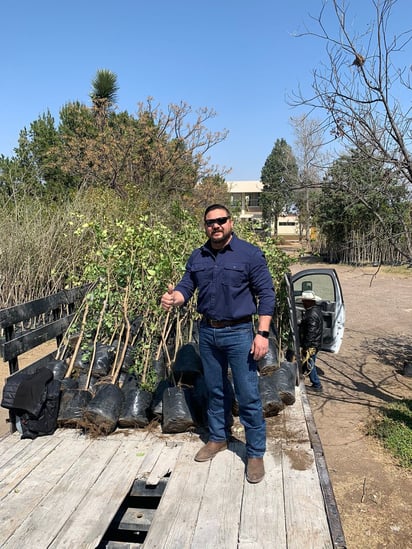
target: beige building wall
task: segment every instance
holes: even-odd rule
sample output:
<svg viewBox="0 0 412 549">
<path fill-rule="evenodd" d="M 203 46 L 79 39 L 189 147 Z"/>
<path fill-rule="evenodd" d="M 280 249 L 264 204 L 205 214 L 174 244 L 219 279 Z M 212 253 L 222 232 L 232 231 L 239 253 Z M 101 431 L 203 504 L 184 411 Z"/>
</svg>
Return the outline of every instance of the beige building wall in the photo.
<svg viewBox="0 0 412 549">
<path fill-rule="evenodd" d="M 239 208 L 240 212 L 240 219 L 252 219 L 260 222 L 262 218 L 262 212 L 259 200 L 259 196 L 263 189 L 263 185 L 260 181 L 250 180 L 242 180 L 238 181 L 226 181 L 230 195 L 230 206 Z M 288 236 L 290 237 L 299 235 L 299 223 L 298 216 L 294 215 L 288 215 L 286 216 L 281 216 L 278 221 L 277 234 L 280 236 Z"/>
</svg>

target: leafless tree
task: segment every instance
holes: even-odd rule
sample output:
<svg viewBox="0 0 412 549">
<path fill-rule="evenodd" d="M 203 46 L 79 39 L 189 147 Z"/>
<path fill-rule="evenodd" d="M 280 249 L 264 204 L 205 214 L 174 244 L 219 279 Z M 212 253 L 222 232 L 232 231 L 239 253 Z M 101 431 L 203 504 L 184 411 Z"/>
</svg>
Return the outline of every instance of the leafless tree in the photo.
<svg viewBox="0 0 412 549">
<path fill-rule="evenodd" d="M 295 147 L 294 149 L 299 171 L 299 187 L 295 192 L 296 200 L 299 211 L 300 228 L 304 227 L 304 235 L 300 233 L 300 238 L 306 237 L 306 242 L 309 246 L 310 236 L 311 219 L 313 215 L 313 196 L 316 191 L 319 191 L 321 185 L 322 169 L 326 163 L 326 153 L 322 150 L 323 140 L 323 134 L 321 121 L 309 118 L 308 116 L 303 115 L 291 118 L 291 124 L 294 130 L 295 138 Z"/>
<path fill-rule="evenodd" d="M 411 52 L 412 29 L 394 33 L 391 15 L 397 7 L 398 0 L 370 0 L 372 19 L 365 31 L 356 34 L 352 33 L 348 20 L 348 7 L 344 0 L 334 0 L 324 3 L 319 15 L 310 19 L 314 27 L 296 36 L 308 36 L 324 41 L 326 47 L 327 61 L 313 71 L 312 93 L 310 98 L 298 89 L 291 101 L 295 106 L 304 106 L 313 111 L 322 112 L 323 125 L 331 140 L 336 140 L 342 145 L 360 152 L 365 157 L 380 161 L 395 181 L 404 186 L 405 194 L 411 200 L 412 178 L 412 163 L 410 153 L 412 142 L 411 72 L 412 66 L 404 64 L 405 55 Z M 412 257 L 411 220 L 409 216 L 404 221 L 404 235 L 409 261 Z M 333 29 L 327 27 L 326 9 L 332 9 L 336 23 Z"/>
</svg>

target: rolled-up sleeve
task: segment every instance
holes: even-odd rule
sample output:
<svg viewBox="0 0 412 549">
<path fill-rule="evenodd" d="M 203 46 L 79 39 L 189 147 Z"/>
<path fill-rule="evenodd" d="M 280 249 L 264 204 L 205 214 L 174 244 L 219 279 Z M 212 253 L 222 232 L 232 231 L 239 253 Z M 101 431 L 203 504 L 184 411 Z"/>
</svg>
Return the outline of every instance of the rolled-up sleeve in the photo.
<svg viewBox="0 0 412 549">
<path fill-rule="evenodd" d="M 258 315 L 264 315 L 273 316 L 276 304 L 276 296 L 272 278 L 264 255 L 261 250 L 257 249 L 253 258 L 250 274 L 250 278 L 253 292 L 257 298 L 257 311 Z"/>
</svg>

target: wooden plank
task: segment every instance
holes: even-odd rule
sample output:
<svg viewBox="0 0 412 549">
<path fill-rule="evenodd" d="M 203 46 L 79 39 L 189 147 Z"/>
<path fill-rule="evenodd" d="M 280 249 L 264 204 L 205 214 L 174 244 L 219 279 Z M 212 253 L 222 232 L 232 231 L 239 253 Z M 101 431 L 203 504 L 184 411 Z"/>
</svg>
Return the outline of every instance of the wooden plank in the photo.
<svg viewBox="0 0 412 549">
<path fill-rule="evenodd" d="M 9 361 L 25 352 L 30 350 L 64 333 L 70 324 L 75 314 L 71 314 L 63 317 L 44 325 L 40 326 L 6 342 L 2 346 L 2 356 L 4 361 Z"/>
<path fill-rule="evenodd" d="M 95 479 L 88 490 L 83 492 L 81 500 L 73 509 L 64 522 L 60 524 L 59 532 L 48 547 L 53 548 L 95 548 L 101 540 L 123 501 L 128 494 L 139 469 L 142 465 L 146 456 L 151 453 L 152 440 L 143 440 L 145 433 L 142 434 L 142 442 L 132 441 L 133 442 L 124 441 Z"/>
<path fill-rule="evenodd" d="M 55 432 L 53 435 L 53 437 L 68 439 L 73 440 L 81 440 L 85 439 L 90 441 L 92 439 L 88 439 L 88 438 L 81 430 L 73 428 L 63 428 L 59 427 Z"/>
<path fill-rule="evenodd" d="M 320 486 L 315 459 L 308 431 L 302 402 L 301 387 L 296 387 L 296 403 L 292 406 L 288 406 L 284 411 L 287 436 L 282 444 L 282 461 L 284 485 L 285 512 L 288 549 L 301 549 L 301 547 L 319 549 L 333 547 L 332 543 L 326 513 L 323 497 Z"/>
<path fill-rule="evenodd" d="M 8 460 L 12 458 L 28 445 L 29 441 L 21 440 L 21 435 L 17 432 L 13 433 L 9 433 L 5 435 L 0 440 L 0 445 L 1 449 L 0 456 L 0 467 L 2 467 Z"/>
<path fill-rule="evenodd" d="M 301 399 L 301 392 L 299 387 L 296 387 L 296 400 L 294 404 L 290 406 L 286 406 L 282 413 L 285 423 L 285 432 L 288 443 L 292 444 L 296 442 L 300 444 L 304 444 L 308 449 L 311 448 L 311 444 L 309 436 Z"/>
<path fill-rule="evenodd" d="M 47 517 L 42 529 L 48 530 L 52 525 L 55 518 L 53 507 L 49 507 L 47 503 L 49 494 L 62 479 L 74 463 L 82 467 L 88 465 L 87 460 L 84 466 L 84 459 L 80 457 L 90 445 L 90 441 L 84 440 L 75 444 L 70 440 L 63 440 L 61 444 L 57 445 L 52 453 L 29 473 L 7 497 L 3 499 L 0 508 L 0 547 L 32 547 L 36 547 L 35 541 L 31 542 L 30 534 L 26 537 L 18 535 L 16 539 L 12 535 L 16 530 L 21 533 L 24 524 L 33 519 L 33 513 L 43 509 L 47 510 Z M 86 485 L 76 485 L 76 489 L 81 491 Z M 93 474 L 93 466 L 90 471 L 86 474 Z M 64 494 L 60 501 L 65 502 Z M 37 547 L 47 546 L 40 543 Z M 60 512 L 57 507 L 56 513 Z"/>
<path fill-rule="evenodd" d="M 45 436 L 39 437 L 33 440 L 29 439 L 21 439 L 21 435 L 18 431 L 8 434 L 5 437 L 0 443 L 1 447 L 0 460 L 0 469 L 7 464 L 8 461 L 14 459 L 19 459 L 19 455 L 22 454 L 22 459 L 26 459 L 27 455 L 31 448 L 37 449 L 44 445 L 52 444 L 54 443 L 49 441 L 57 437 L 51 436 Z"/>
<path fill-rule="evenodd" d="M 332 539 L 335 549 L 346 549 L 346 542 L 336 500 L 334 494 L 321 442 L 312 413 L 304 386 L 301 390 L 302 403 L 303 411 L 305 415 L 309 435 L 314 453 L 320 482 L 320 486 L 322 491 Z"/>
<path fill-rule="evenodd" d="M 56 349 L 50 353 L 34 362 L 29 365 L 21 370 L 15 369 L 13 370 L 11 366 L 13 360 L 9 361 L 9 367 L 10 375 L 19 375 L 23 372 L 25 374 L 32 374 L 38 371 L 40 368 L 45 367 L 50 363 L 51 359 L 54 359 L 56 354 Z M 18 361 L 16 357 L 15 362 L 17 361 L 17 367 L 18 365 Z"/>
<path fill-rule="evenodd" d="M 299 549 L 306 547 L 316 549 L 334 547 L 314 455 L 320 451 L 317 445 L 312 449 L 300 393 L 298 388 L 296 403 L 288 407 L 275 419 L 284 424 L 276 440 L 268 440 L 268 450 L 265 457 L 266 477 L 261 483 L 254 486 L 244 481 L 245 448 L 242 442 L 230 443 L 229 450 L 218 454 L 212 462 L 195 463 L 193 457 L 203 443 L 196 437 L 165 437 L 142 430 L 118 431 L 106 439 L 90 440 L 75 429 L 59 429 L 53 437 L 43 437 L 30 441 L 21 441 L 18 434 L 8 435 L 0 444 L 0 460 L 9 453 L 4 463 L 9 471 L 4 477 L 13 485 L 2 502 L 0 510 L 0 544 L 1 548 L 64 547 L 97 547 L 125 498 L 135 487 L 141 491 L 143 484 L 150 497 L 157 486 L 163 489 L 166 475 L 172 472 L 143 546 L 149 549 L 202 549 L 206 547 L 231 547 L 239 549 L 278 548 Z M 124 513 L 123 527 L 147 527 L 151 517 L 139 516 L 139 510 Z M 10 465 L 14 459 L 17 469 Z M 24 469 L 20 466 L 24 455 Z M 37 444 L 39 455 L 34 451 Z"/>
<path fill-rule="evenodd" d="M 83 497 L 90 489 L 118 448 L 119 444 L 106 440 L 90 442 L 81 455 L 81 459 L 77 459 L 46 495 L 42 498 L 41 502 L 22 522 L 5 544 L 3 548 L 24 547 L 30 542 L 30 547 L 48 547 L 63 526 L 69 516 L 76 508 Z M 32 491 L 39 490 L 38 479 L 35 486 L 33 481 Z M 75 444 L 71 443 L 72 446 L 83 447 L 80 441 Z M 66 457 L 59 465 L 66 464 Z M 48 460 L 44 460 L 43 464 L 47 464 Z"/>
<path fill-rule="evenodd" d="M 300 549 L 304 547 L 308 549 L 328 549 L 333 547 L 331 539 L 322 495 L 313 452 L 308 446 L 306 442 L 301 443 L 297 442 L 293 443 L 286 441 L 283 446 L 282 463 L 283 468 L 284 488 L 285 512 L 288 549 Z"/>
<path fill-rule="evenodd" d="M 156 486 L 162 478 L 172 471 L 174 467 L 181 449 L 181 443 L 177 442 L 170 442 L 165 444 L 159 456 L 157 461 L 148 477 L 146 482 L 148 486 Z"/>
<path fill-rule="evenodd" d="M 331 539 L 322 496 L 319 484 L 313 453 L 303 448 L 296 447 L 284 452 L 283 457 L 284 485 L 284 492 L 286 515 L 286 525 L 288 544 L 288 549 L 300 549 L 304 547 L 308 549 L 328 549 L 333 547 Z"/>
<path fill-rule="evenodd" d="M 147 479 L 155 466 L 158 459 L 163 449 L 164 445 L 164 441 L 158 441 L 154 438 L 152 445 L 151 452 L 144 456 L 144 460 L 142 465 L 140 468 L 136 478 L 139 479 Z"/>
<path fill-rule="evenodd" d="M 68 305 L 83 298 L 90 286 L 85 286 L 64 290 L 46 297 L 41 298 L 0 310 L 0 327 L 5 328 L 23 321 L 25 321 L 56 309 L 62 305 Z"/>
<path fill-rule="evenodd" d="M 287 547 L 287 540 L 285 524 L 285 514 L 283 494 L 283 479 L 281 461 L 281 449 L 280 444 L 269 444 L 264 460 L 266 474 L 262 482 L 258 484 L 245 483 L 241 515 L 238 549 L 250 549 L 254 548 L 265 549 L 283 548 Z"/>
<path fill-rule="evenodd" d="M 241 514 L 242 497 L 245 479 L 245 445 L 240 442 L 231 442 L 228 451 L 219 453 L 211 462 L 209 475 L 205 486 L 191 545 L 192 549 L 203 549 L 207 547 L 237 547 L 239 527 Z"/>
<path fill-rule="evenodd" d="M 6 497 L 9 493 L 18 488 L 19 483 L 51 453 L 55 450 L 56 446 L 62 443 L 62 439 L 59 439 L 51 437 L 47 439 L 46 437 L 33 440 L 22 440 L 25 446 L 15 445 L 21 447 L 20 451 L 16 453 L 1 466 L 0 471 L 0 500 Z"/>
<path fill-rule="evenodd" d="M 194 463 L 194 455 L 203 444 L 201 441 L 194 441 L 184 443 L 181 449 L 178 460 L 169 480 L 164 494 L 161 500 L 144 544 L 149 549 L 189 549 L 193 548 L 191 543 L 192 533 L 195 528 L 203 492 L 203 487 L 209 474 L 210 462 L 202 463 Z M 207 545 L 201 549 L 213 546 Z"/>
<path fill-rule="evenodd" d="M 105 549 L 139 549 L 143 547 L 142 544 L 138 543 L 117 542 L 110 541 L 105 547 Z"/>
</svg>

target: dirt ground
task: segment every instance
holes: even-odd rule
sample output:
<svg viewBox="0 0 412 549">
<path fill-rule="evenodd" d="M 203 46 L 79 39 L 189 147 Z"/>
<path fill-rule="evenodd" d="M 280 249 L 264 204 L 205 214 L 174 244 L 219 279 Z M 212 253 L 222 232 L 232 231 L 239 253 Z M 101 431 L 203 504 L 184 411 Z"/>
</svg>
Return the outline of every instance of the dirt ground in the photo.
<svg viewBox="0 0 412 549">
<path fill-rule="evenodd" d="M 323 394 L 310 394 L 309 399 L 325 454 L 335 496 L 338 506 L 348 549 L 404 549 L 412 547 L 412 473 L 402 470 L 376 440 L 366 435 L 365 425 L 383 404 L 402 398 L 412 398 L 412 379 L 402 375 L 404 360 L 412 361 L 412 270 L 400 272 L 383 272 L 371 267 L 358 268 L 342 265 L 334 265 L 342 285 L 346 311 L 345 337 L 339 355 L 323 353 L 318 354 L 318 364 L 324 389 Z M 7 431 L 5 410 L 0 407 L 0 435 Z M 292 268 L 293 272 L 309 267 L 325 267 L 325 264 L 307 264 L 303 261 Z M 0 383 L 8 375 L 7 365 L 0 361 Z M 33 350 L 21 363 L 21 367 L 35 359 Z"/>
<path fill-rule="evenodd" d="M 373 437 L 367 436 L 365 426 L 382 405 L 400 398 L 412 398 L 412 378 L 402 375 L 404 360 L 412 361 L 412 269 L 405 274 L 379 271 L 375 277 L 376 267 L 357 268 L 334 264 L 342 286 L 346 312 L 345 335 L 339 354 L 319 353 L 317 361 L 324 390 L 322 394 L 309 394 L 310 403 L 324 451 L 335 496 L 338 506 L 348 549 L 412 548 L 412 472 L 403 471 Z M 321 265 L 301 263 L 292 267 L 293 272 L 309 267 L 326 267 Z"/>
</svg>

